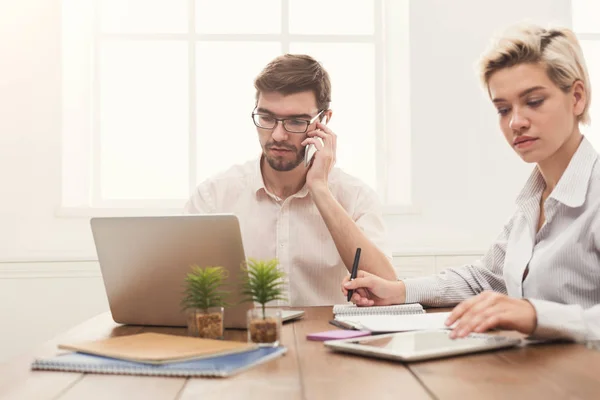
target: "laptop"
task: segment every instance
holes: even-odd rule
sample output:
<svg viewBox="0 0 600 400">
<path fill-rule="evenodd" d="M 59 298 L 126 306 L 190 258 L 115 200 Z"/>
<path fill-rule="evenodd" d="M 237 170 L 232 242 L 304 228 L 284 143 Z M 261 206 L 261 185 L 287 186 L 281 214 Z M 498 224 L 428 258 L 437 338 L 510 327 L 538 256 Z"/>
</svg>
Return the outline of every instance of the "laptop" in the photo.
<svg viewBox="0 0 600 400">
<path fill-rule="evenodd" d="M 233 287 L 239 287 L 241 268 L 246 259 L 238 219 L 234 214 L 208 214 L 203 215 L 150 216 L 146 217 L 102 217 L 92 218 L 90 223 L 103 280 L 112 316 L 115 322 L 123 324 L 165 326 L 186 326 L 186 318 L 181 306 L 184 287 L 184 280 L 192 265 L 205 266 L 223 266 L 228 272 L 226 283 Z M 247 329 L 246 312 L 255 305 L 251 302 L 240 303 L 243 298 L 239 291 L 233 290 L 227 301 L 234 306 L 225 308 L 224 328 Z M 282 317 L 284 321 L 302 317 L 305 311 L 285 309 Z"/>
<path fill-rule="evenodd" d="M 449 338 L 450 330 L 423 330 L 370 336 L 366 337 L 326 341 L 325 346 L 335 351 L 344 352 L 379 358 L 408 362 L 447 357 L 511 347 L 516 346 L 521 343 L 521 339 L 491 334 L 482 334 L 472 333 L 464 338 L 454 339 Z"/>
</svg>

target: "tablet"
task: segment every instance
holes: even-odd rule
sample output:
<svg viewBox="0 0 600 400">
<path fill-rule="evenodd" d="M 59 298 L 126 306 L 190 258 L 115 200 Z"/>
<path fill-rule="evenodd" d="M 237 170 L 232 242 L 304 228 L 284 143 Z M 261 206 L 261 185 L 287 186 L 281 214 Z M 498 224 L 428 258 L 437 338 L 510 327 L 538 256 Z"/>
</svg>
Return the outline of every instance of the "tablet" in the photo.
<svg viewBox="0 0 600 400">
<path fill-rule="evenodd" d="M 511 347 L 518 345 L 521 341 L 520 339 L 488 334 L 479 334 L 473 333 L 464 338 L 454 339 L 449 338 L 450 330 L 434 330 L 430 331 L 416 331 L 378 335 L 369 337 L 326 341 L 325 346 L 337 351 L 407 362 L 424 360 Z"/>
</svg>

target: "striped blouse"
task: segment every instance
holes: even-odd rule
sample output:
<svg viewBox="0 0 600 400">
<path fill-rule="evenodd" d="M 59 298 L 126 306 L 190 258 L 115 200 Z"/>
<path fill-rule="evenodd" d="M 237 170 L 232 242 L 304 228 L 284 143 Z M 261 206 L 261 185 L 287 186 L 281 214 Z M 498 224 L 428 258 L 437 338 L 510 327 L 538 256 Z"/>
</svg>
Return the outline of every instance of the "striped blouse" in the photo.
<svg viewBox="0 0 600 400">
<path fill-rule="evenodd" d="M 474 264 L 446 270 L 435 276 L 405 280 L 407 302 L 417 302 L 431 306 L 451 306 L 485 290 L 492 290 L 517 298 L 527 298 L 535 308 L 537 315 L 537 327 L 533 335 L 542 338 L 566 338 L 580 341 L 600 339 L 600 217 L 600 165 L 597 153 L 587 139 L 584 138 L 558 183 L 544 204 L 546 220 L 541 229 L 536 233 L 539 219 L 541 195 L 546 183 L 536 167 L 518 198 L 516 211 L 486 254 Z"/>
</svg>

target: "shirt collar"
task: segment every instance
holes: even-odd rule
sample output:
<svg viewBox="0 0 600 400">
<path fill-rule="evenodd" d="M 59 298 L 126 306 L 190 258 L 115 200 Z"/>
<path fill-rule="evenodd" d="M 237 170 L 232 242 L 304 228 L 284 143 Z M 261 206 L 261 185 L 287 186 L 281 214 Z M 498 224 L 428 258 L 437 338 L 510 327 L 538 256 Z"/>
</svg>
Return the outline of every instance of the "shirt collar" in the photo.
<svg viewBox="0 0 600 400">
<path fill-rule="evenodd" d="M 581 206 L 585 201 L 593 168 L 598 156 L 598 154 L 588 140 L 584 137 L 556 186 L 549 197 L 569 207 L 574 208 Z M 537 167 L 536 167 L 532 173 L 517 199 L 517 205 L 521 206 L 533 199 L 539 200 L 539 196 L 545 187 L 545 183 L 542 176 Z"/>
<path fill-rule="evenodd" d="M 559 202 L 569 207 L 574 208 L 583 205 L 585 201 L 593 168 L 597 159 L 598 154 L 588 140 L 584 137 L 564 173 L 550 196 Z"/>
<path fill-rule="evenodd" d="M 261 191 L 268 195 L 274 196 L 274 194 L 270 193 L 267 189 L 262 175 L 261 166 L 264 155 L 261 155 L 256 162 L 252 182 L 252 189 L 254 193 L 258 196 Z M 305 198 L 308 194 L 308 189 L 305 183 L 304 186 L 296 193 L 289 197 L 300 198 Z"/>
</svg>

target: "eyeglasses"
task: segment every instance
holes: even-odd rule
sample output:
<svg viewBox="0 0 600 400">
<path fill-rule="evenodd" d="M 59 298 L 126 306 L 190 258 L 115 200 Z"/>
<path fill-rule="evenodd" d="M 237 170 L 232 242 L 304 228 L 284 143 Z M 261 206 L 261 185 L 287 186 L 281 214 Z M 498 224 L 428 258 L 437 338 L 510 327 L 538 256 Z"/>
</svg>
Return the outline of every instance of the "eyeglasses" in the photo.
<svg viewBox="0 0 600 400">
<path fill-rule="evenodd" d="M 267 114 L 262 114 L 255 112 L 252 113 L 252 118 L 255 125 L 260 128 L 267 129 L 275 129 L 280 120 L 286 132 L 295 133 L 306 133 L 310 125 L 316 121 L 325 110 L 321 110 L 316 116 L 309 120 L 294 118 L 275 118 L 274 116 Z"/>
</svg>

